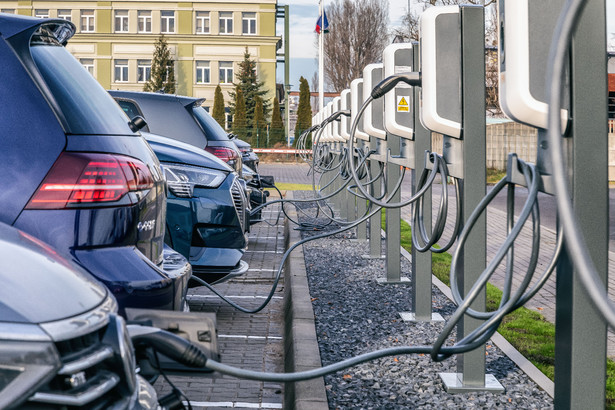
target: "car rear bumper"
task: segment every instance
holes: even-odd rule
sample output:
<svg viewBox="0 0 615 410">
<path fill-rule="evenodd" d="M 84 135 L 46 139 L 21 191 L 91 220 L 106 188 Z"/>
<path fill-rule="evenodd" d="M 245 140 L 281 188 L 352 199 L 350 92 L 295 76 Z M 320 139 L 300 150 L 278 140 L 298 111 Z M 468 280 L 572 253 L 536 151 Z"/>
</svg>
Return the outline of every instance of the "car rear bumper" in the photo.
<svg viewBox="0 0 615 410">
<path fill-rule="evenodd" d="M 156 266 L 135 247 L 113 247 L 74 251 L 75 258 L 91 273 L 108 287 L 117 299 L 120 312 L 123 316 L 125 307 L 174 310 L 182 310 L 185 302 L 185 295 L 192 268 L 187 259 L 171 248 L 165 247 L 163 254 L 164 261 L 161 267 Z"/>
</svg>

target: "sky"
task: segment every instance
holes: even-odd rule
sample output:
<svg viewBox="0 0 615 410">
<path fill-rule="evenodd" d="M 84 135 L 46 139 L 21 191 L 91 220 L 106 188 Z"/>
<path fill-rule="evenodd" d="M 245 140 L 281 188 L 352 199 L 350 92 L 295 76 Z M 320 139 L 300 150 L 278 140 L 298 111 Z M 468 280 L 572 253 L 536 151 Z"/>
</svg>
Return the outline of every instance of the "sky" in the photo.
<svg viewBox="0 0 615 410">
<path fill-rule="evenodd" d="M 314 30 L 319 13 L 318 0 L 279 0 L 278 5 L 289 4 L 290 24 L 290 78 L 291 90 L 295 91 L 299 90 L 299 77 L 304 76 L 310 84 L 314 73 L 318 71 L 316 37 Z M 401 17 L 405 12 L 408 6 L 408 0 L 389 0 L 390 7 L 389 12 L 389 25 L 391 29 L 400 25 Z M 607 6 L 607 30 L 610 34 L 609 38 L 615 39 L 615 0 L 606 0 Z M 278 64 L 277 83 L 284 83 L 284 71 L 283 64 Z M 283 20 L 279 20 L 277 30 L 281 36 L 284 32 Z M 325 8 L 330 0 L 325 0 Z M 338 24 L 330 21 L 329 24 Z M 417 0 L 411 0 L 414 4 Z"/>
</svg>

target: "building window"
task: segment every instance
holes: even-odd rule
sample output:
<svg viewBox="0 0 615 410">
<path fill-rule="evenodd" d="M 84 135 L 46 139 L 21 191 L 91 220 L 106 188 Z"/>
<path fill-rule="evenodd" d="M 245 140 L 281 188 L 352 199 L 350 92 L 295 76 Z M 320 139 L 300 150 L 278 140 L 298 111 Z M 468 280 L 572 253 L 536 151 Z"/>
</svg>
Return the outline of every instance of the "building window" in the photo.
<svg viewBox="0 0 615 410">
<path fill-rule="evenodd" d="M 95 25 L 94 14 L 94 10 L 81 10 L 81 32 L 93 32 L 95 31 L 94 27 Z"/>
<path fill-rule="evenodd" d="M 65 9 L 61 9 L 59 10 L 58 11 L 58 18 L 68 21 L 72 21 L 71 10 Z"/>
<path fill-rule="evenodd" d="M 231 62 L 227 62 L 221 61 L 219 64 L 219 82 L 222 83 L 232 83 L 233 79 L 233 63 Z"/>
<path fill-rule="evenodd" d="M 209 12 L 201 11 L 197 11 L 196 14 L 196 33 L 199 34 L 205 34 L 210 33 L 210 17 Z"/>
<path fill-rule="evenodd" d="M 174 11 L 163 10 L 162 12 L 161 10 L 161 32 L 164 33 L 174 33 L 175 31 L 175 16 Z"/>
<path fill-rule="evenodd" d="M 116 10 L 115 13 L 115 32 L 128 32 L 128 10 Z"/>
<path fill-rule="evenodd" d="M 81 59 L 79 60 L 83 67 L 92 75 L 94 75 L 94 60 L 92 59 Z"/>
<path fill-rule="evenodd" d="M 117 82 L 128 82 L 128 60 L 115 60 L 114 69 L 114 81 Z"/>
<path fill-rule="evenodd" d="M 210 61 L 196 61 L 196 83 L 201 84 L 210 83 Z"/>
<path fill-rule="evenodd" d="M 256 13 L 254 12 L 246 12 L 242 13 L 242 29 L 243 34 L 254 35 L 256 35 Z"/>
<path fill-rule="evenodd" d="M 1 14 L 2 13 L 11 14 L 15 14 L 15 9 L 0 9 Z"/>
<path fill-rule="evenodd" d="M 137 67 L 137 74 L 138 82 L 146 82 L 150 80 L 151 76 L 151 66 L 152 64 L 151 60 L 138 60 Z"/>
<path fill-rule="evenodd" d="M 219 15 L 219 33 L 222 34 L 232 34 L 233 32 L 233 13 L 231 12 L 220 12 Z"/>
<path fill-rule="evenodd" d="M 34 16 L 38 18 L 49 18 L 49 9 L 36 9 L 35 12 Z"/>
<path fill-rule="evenodd" d="M 141 33 L 151 33 L 152 31 L 152 15 L 151 11 L 138 11 L 138 32 Z"/>
</svg>

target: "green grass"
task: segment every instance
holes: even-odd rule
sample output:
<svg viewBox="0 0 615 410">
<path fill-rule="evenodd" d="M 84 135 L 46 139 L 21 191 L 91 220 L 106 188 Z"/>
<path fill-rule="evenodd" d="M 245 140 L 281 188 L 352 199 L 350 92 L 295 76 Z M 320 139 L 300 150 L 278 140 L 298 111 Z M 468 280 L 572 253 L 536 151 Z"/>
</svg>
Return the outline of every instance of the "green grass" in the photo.
<svg viewBox="0 0 615 410">
<path fill-rule="evenodd" d="M 507 175 L 505 170 L 499 170 L 491 168 L 489 168 L 488 167 L 486 176 L 487 184 L 495 184 Z"/>
<path fill-rule="evenodd" d="M 311 191 L 312 189 L 312 185 L 308 184 L 286 183 L 275 183 L 276 187 L 282 191 L 283 190 L 288 190 L 292 191 L 297 190 L 307 190 Z"/>
<path fill-rule="evenodd" d="M 555 325 L 549 322 L 537 312 L 522 307 L 505 316 L 499 328 L 498 332 L 541 371 L 552 380 L 554 379 L 555 331 Z M 452 257 L 447 253 L 438 254 L 432 253 L 432 271 L 434 275 L 448 286 L 450 286 L 449 276 Z M 607 358 L 606 404 L 606 408 L 615 410 L 615 362 Z M 496 310 L 502 296 L 502 291 L 488 282 L 486 291 L 487 295 L 487 310 L 492 311 Z M 407 222 L 401 220 L 401 244 L 407 251 L 411 253 L 411 228 Z M 382 216 L 382 227 L 384 228 L 385 219 L 383 211 Z"/>
</svg>

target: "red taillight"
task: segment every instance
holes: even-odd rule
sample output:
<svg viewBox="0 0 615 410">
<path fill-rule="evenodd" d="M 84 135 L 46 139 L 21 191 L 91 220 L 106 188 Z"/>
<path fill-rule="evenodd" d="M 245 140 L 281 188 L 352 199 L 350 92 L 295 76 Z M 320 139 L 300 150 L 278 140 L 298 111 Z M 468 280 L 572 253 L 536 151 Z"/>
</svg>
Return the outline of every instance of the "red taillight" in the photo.
<svg viewBox="0 0 615 410">
<path fill-rule="evenodd" d="M 236 151 L 230 148 L 222 147 L 215 147 L 209 146 L 204 148 L 206 151 L 214 155 L 220 159 L 226 162 L 233 160 L 238 160 L 239 156 Z"/>
<path fill-rule="evenodd" d="M 59 209 L 112 203 L 120 200 L 129 192 L 137 192 L 154 187 L 152 176 L 147 166 L 137 159 L 119 155 L 87 153 L 76 153 L 64 152 L 59 157 L 27 205 L 25 209 Z"/>
</svg>

